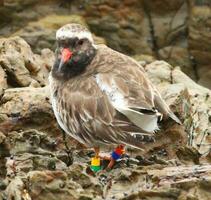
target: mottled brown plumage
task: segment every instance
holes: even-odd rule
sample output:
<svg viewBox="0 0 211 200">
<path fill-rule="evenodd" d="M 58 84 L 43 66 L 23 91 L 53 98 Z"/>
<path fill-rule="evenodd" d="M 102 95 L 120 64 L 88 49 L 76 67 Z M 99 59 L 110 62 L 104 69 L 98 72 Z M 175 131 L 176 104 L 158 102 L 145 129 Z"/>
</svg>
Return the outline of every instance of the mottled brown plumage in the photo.
<svg viewBox="0 0 211 200">
<path fill-rule="evenodd" d="M 63 129 L 74 138 L 87 146 L 93 147 L 96 146 L 118 144 L 124 144 L 140 148 L 144 148 L 144 143 L 152 141 L 153 132 L 157 129 L 157 121 L 161 116 L 170 117 L 179 123 L 178 119 L 170 110 L 156 89 L 150 82 L 143 68 L 136 61 L 129 57 L 113 50 L 104 45 L 93 45 L 95 50 L 90 51 L 94 52 L 93 57 L 80 73 L 73 76 L 66 75 L 71 72 L 70 68 L 75 66 L 66 64 L 65 68 L 69 68 L 70 72 L 66 71 L 62 74 L 55 65 L 49 77 L 52 99 L 52 103 L 57 120 L 61 127 Z M 76 46 L 72 47 L 73 56 L 79 52 L 76 41 Z M 83 49 L 88 48 L 92 48 L 85 42 Z M 68 30 L 71 29 L 71 25 L 69 25 Z M 68 38 L 67 32 L 64 36 Z M 85 53 L 89 55 L 90 50 Z M 80 34 L 80 38 L 84 34 Z"/>
</svg>

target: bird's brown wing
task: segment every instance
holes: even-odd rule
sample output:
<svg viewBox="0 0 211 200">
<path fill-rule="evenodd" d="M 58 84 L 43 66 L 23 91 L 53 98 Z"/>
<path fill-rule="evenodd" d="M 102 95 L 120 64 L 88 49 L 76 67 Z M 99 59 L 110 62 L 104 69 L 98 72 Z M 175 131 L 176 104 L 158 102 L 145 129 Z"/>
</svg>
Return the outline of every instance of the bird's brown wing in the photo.
<svg viewBox="0 0 211 200">
<path fill-rule="evenodd" d="M 117 93 L 124 98 L 124 102 L 125 106 L 132 109 L 132 110 L 139 111 L 146 114 L 148 117 L 148 114 L 156 114 L 156 110 L 162 114 L 170 117 L 178 123 L 180 123 L 179 120 L 169 108 L 159 93 L 149 80 L 145 71 L 142 66 L 138 64 L 135 60 L 125 55 L 115 51 L 105 46 L 99 46 L 98 51 L 98 57 L 101 58 L 98 64 L 97 70 L 98 74 L 96 79 L 100 88 L 106 91 L 109 95 L 113 96 Z M 145 121 L 141 118 L 142 122 L 141 124 Z"/>
<path fill-rule="evenodd" d="M 57 112 L 59 112 L 62 120 L 67 124 L 67 131 L 76 139 L 87 145 L 91 146 L 105 144 L 116 144 L 123 143 L 140 148 L 144 149 L 143 142 L 151 141 L 151 137 L 146 132 L 142 130 L 131 122 L 128 118 L 121 114 L 111 103 L 107 94 L 100 90 L 99 86 L 96 82 L 94 77 L 84 78 L 79 78 L 75 81 L 70 83 L 67 82 L 59 91 L 58 107 L 63 108 Z"/>
<path fill-rule="evenodd" d="M 158 129 L 157 123 L 159 114 L 155 109 L 154 104 L 154 95 L 152 89 L 145 79 L 139 77 L 140 82 L 137 82 L 137 79 L 131 79 L 134 78 L 130 72 L 125 74 L 121 72 L 117 74 L 114 69 L 114 71 L 107 73 L 100 73 L 96 75 L 96 82 L 101 90 L 101 91 L 105 93 L 113 107 L 128 118 L 132 122 L 143 130 L 147 132 L 152 133 Z"/>
</svg>

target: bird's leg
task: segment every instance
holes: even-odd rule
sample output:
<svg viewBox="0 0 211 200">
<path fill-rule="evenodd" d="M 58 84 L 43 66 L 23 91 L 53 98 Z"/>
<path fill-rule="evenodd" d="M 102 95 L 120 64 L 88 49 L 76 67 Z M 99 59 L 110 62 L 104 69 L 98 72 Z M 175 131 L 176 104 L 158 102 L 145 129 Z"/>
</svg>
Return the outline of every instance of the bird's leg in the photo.
<svg viewBox="0 0 211 200">
<path fill-rule="evenodd" d="M 117 146 L 111 154 L 111 156 L 104 156 L 102 157 L 99 155 L 100 149 L 99 147 L 94 147 L 95 155 L 96 156 L 92 158 L 91 163 L 91 167 L 90 167 L 93 172 L 97 172 L 102 169 L 101 164 L 100 166 L 101 159 L 106 160 L 110 161 L 109 162 L 109 163 L 106 168 L 106 170 L 111 170 L 113 167 L 116 161 L 116 160 L 120 159 L 122 155 L 123 155 L 125 151 L 124 152 L 125 145 L 121 144 Z"/>
<path fill-rule="evenodd" d="M 96 158 L 100 158 L 99 157 L 100 148 L 98 147 L 94 147 L 95 155 Z"/>
<path fill-rule="evenodd" d="M 112 168 L 114 165 L 117 159 L 118 160 L 123 155 L 125 151 L 124 152 L 125 145 L 121 144 L 119 145 L 118 145 L 112 153 L 109 159 L 110 161 L 107 167 L 107 169 L 110 169 L 108 170 L 112 169 Z"/>
<path fill-rule="evenodd" d="M 111 157 L 110 156 L 110 161 L 107 167 L 108 170 L 112 169 L 112 168 L 114 165 L 116 160 Z"/>
</svg>

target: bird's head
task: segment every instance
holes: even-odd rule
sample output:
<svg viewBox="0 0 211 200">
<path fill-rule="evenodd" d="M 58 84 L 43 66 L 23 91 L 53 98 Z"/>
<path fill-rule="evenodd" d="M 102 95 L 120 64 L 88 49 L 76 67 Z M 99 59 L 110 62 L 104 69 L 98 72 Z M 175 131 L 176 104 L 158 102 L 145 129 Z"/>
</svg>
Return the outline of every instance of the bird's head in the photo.
<svg viewBox="0 0 211 200">
<path fill-rule="evenodd" d="M 84 72 L 86 68 L 90 63 L 94 57 L 96 53 L 96 47 L 94 44 L 92 36 L 89 30 L 86 28 L 78 24 L 67 24 L 62 27 L 56 32 L 57 48 L 55 53 L 56 55 L 56 59 L 52 71 L 54 76 L 58 78 L 70 78 L 79 75 L 79 74 Z"/>
</svg>

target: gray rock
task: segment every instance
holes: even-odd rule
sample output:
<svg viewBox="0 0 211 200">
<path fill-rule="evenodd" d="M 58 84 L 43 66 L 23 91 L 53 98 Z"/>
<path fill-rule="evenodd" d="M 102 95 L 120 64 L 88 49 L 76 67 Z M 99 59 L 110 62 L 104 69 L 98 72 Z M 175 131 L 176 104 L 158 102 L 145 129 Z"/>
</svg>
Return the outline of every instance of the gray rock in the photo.
<svg viewBox="0 0 211 200">
<path fill-rule="evenodd" d="M 19 37 L 15 37 L 7 39 L 4 38 L 0 40 L 1 47 L 0 50 L 0 66 L 6 73 L 5 75 L 0 69 L 1 74 L 6 78 L 8 83 L 13 87 L 25 87 L 30 85 L 33 81 L 37 81 L 40 86 L 45 86 L 48 80 L 49 66 L 52 63 L 44 63 L 50 61 L 44 58 L 50 54 L 50 51 L 46 56 L 43 52 L 42 58 L 40 55 L 33 54 L 30 47 L 24 40 Z M 6 88 L 6 83 L 1 81 L 1 87 Z M 53 56 L 51 53 L 51 59 Z"/>
</svg>

